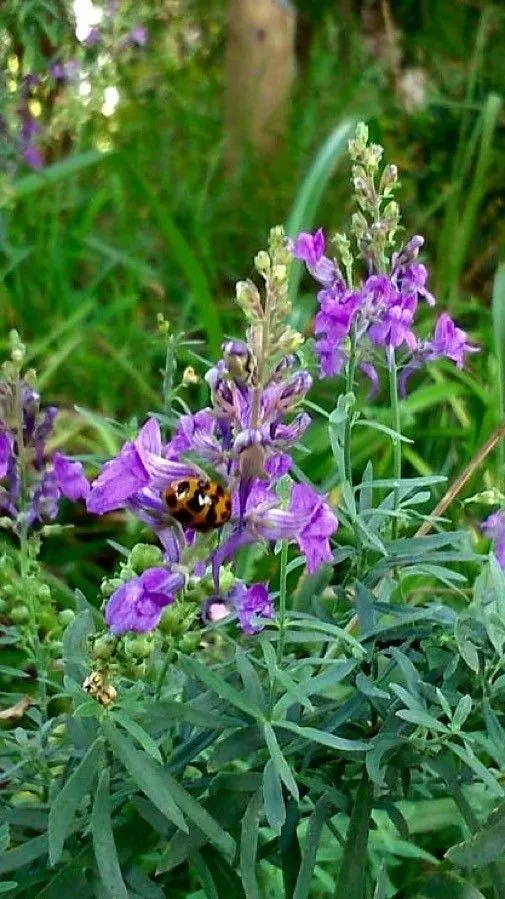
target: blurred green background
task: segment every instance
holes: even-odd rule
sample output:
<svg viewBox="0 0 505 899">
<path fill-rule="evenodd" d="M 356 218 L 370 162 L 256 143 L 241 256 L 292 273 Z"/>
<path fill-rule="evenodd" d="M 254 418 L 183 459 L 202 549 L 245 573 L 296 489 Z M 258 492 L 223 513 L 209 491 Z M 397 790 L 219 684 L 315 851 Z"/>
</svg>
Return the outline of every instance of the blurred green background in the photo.
<svg viewBox="0 0 505 899">
<path fill-rule="evenodd" d="M 505 12 L 502 5 L 475 0 L 351 0 L 289 3 L 272 0 L 158 0 L 140 3 L 80 0 L 5 0 L 0 13 L 0 51 L 2 55 L 2 158 L 0 228 L 2 339 L 6 347 L 9 327 L 17 327 L 27 341 L 46 399 L 67 409 L 61 441 L 81 454 L 111 454 L 119 439 L 103 419 L 126 420 L 160 408 L 159 385 L 165 350 L 155 324 L 158 313 L 203 343 L 182 350 L 178 375 L 188 363 L 203 375 L 206 359 L 216 357 L 221 339 L 241 323 L 232 301 L 236 279 L 252 276 L 254 254 L 264 245 L 271 225 L 284 222 L 290 233 L 322 225 L 331 232 L 345 227 L 352 212 L 346 144 L 356 119 L 367 120 L 373 139 L 384 145 L 388 160 L 399 165 L 402 187 L 399 193 L 406 233 L 425 234 L 425 259 L 431 269 L 430 289 L 482 348 L 465 371 L 437 366 L 423 381 L 413 379 L 410 396 L 402 405 L 403 430 L 417 442 L 405 448 L 406 463 L 414 472 L 456 475 L 499 423 L 505 278 L 496 277 L 504 247 L 505 119 L 502 97 L 505 83 Z M 41 129 L 36 139 L 45 160 L 42 168 L 32 171 L 23 163 L 19 141 L 22 97 Z M 353 463 L 359 471 L 371 453 L 380 471 L 389 469 L 391 448 L 387 437 L 378 431 L 356 440 Z M 315 482 L 328 476 L 327 427 L 315 424 L 307 443 L 312 452 L 305 462 Z M 315 306 L 314 287 L 297 272 L 293 284 L 296 323 L 308 330 Z M 467 487 L 473 491 L 500 484 L 498 468 L 492 460 Z M 101 15 L 99 44 L 78 40 L 75 26 L 89 28 L 97 9 Z M 318 382 L 313 399 L 329 408 L 334 402 L 334 384 Z M 368 417 L 389 421 L 386 393 L 367 410 Z M 205 389 L 198 385 L 185 392 L 190 406 L 205 402 Z M 71 64 L 65 79 L 54 77 L 54 64 Z M 431 312 L 422 313 L 421 332 L 432 329 Z M 75 405 L 93 411 L 93 424 L 74 409 Z M 276 110 L 263 122 L 262 105 Z"/>
</svg>

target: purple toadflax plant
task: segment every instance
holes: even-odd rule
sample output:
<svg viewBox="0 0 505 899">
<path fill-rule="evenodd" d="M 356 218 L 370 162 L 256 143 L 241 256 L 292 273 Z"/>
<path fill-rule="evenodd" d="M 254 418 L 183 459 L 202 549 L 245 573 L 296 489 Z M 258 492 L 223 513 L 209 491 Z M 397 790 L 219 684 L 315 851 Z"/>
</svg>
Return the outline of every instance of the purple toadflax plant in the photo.
<svg viewBox="0 0 505 899">
<path fill-rule="evenodd" d="M 58 409 L 52 405 L 41 410 L 40 397 L 35 387 L 35 380 L 32 372 L 28 372 L 23 376 L 21 372 L 25 349 L 15 332 L 11 332 L 11 361 L 4 364 L 0 386 L 0 509 L 4 522 L 23 542 L 31 530 L 52 521 L 57 517 L 60 500 L 63 496 L 74 501 L 87 498 L 90 489 L 81 464 L 68 459 L 60 453 L 48 451 L 47 445 L 53 431 Z"/>
<path fill-rule="evenodd" d="M 323 563 L 333 561 L 330 540 L 339 524 L 326 499 L 308 484 L 295 484 L 290 475 L 293 448 L 310 425 L 310 415 L 298 410 L 313 382 L 308 372 L 302 368 L 296 352 L 303 339 L 286 322 L 290 310 L 287 287 L 291 257 L 282 228 L 271 231 L 269 251 L 258 253 L 254 264 L 265 285 L 264 301 L 252 280 L 237 284 L 237 301 L 244 313 L 248 324 L 245 340 L 226 340 L 222 347 L 223 356 L 205 377 L 210 389 L 210 405 L 193 414 L 182 415 L 170 439 L 164 441 L 158 419 L 150 418 L 133 441 L 126 442 L 117 456 L 106 463 L 92 485 L 87 501 L 88 510 L 99 515 L 118 509 L 126 509 L 155 531 L 164 551 L 163 565 L 148 578 L 168 579 L 171 588 L 153 592 L 140 579 L 126 587 L 122 584 L 107 601 L 106 620 L 113 633 L 150 631 L 160 620 L 163 606 L 172 603 L 196 579 L 210 579 L 213 591 L 211 606 L 221 602 L 235 612 L 246 634 L 260 629 L 259 618 L 273 617 L 273 603 L 267 587 L 262 584 L 245 584 L 234 576 L 224 592 L 222 581 L 222 568 L 232 566 L 237 553 L 246 546 L 294 542 L 305 557 L 307 570 L 312 573 Z M 173 517 L 165 499 L 166 490 L 197 478 L 205 486 L 208 478 L 218 483 L 231 500 L 231 516 L 225 525 L 202 534 L 192 525 L 190 513 L 183 525 Z"/>
<path fill-rule="evenodd" d="M 370 399 L 379 391 L 380 382 L 376 364 L 384 360 L 389 373 L 390 399 L 395 436 L 393 441 L 395 478 L 399 481 L 402 475 L 399 392 L 404 396 L 409 376 L 426 363 L 446 358 L 462 368 L 466 354 L 478 351 L 468 340 L 465 332 L 455 324 L 447 313 L 442 313 L 435 325 L 433 337 L 422 341 L 416 333 L 416 315 L 421 300 L 431 307 L 437 302 L 427 287 L 428 269 L 417 259 L 425 239 L 417 234 L 401 245 L 398 241 L 400 207 L 393 197 L 399 180 L 396 165 L 386 165 L 381 171 L 382 147 L 368 142 L 368 127 L 361 122 L 357 127 L 354 139 L 349 142 L 349 152 L 353 163 L 352 178 L 358 209 L 352 217 L 351 236 L 335 234 L 336 258 L 326 256 L 326 242 L 322 228 L 313 234 L 301 233 L 289 243 L 293 257 L 304 262 L 308 271 L 320 286 L 317 296 L 319 307 L 314 324 L 315 347 L 322 379 L 345 373 L 346 393 L 345 478 L 351 482 L 350 455 L 351 415 L 357 369 L 361 370 L 371 381 Z M 393 520 L 393 536 L 397 533 L 398 521 Z M 396 490 L 394 508 L 399 504 Z"/>
</svg>

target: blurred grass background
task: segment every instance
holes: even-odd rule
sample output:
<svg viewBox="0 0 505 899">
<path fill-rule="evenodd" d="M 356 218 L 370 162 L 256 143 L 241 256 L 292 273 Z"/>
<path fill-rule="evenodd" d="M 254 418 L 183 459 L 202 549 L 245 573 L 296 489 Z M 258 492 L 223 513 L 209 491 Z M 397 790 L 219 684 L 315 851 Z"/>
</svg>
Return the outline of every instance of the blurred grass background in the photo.
<svg viewBox="0 0 505 899">
<path fill-rule="evenodd" d="M 457 474 L 500 421 L 500 370 L 505 342 L 505 279 L 495 277 L 504 249 L 505 121 L 502 97 L 505 80 L 505 12 L 502 5 L 475 0 L 299 2 L 296 71 L 286 130 L 275 148 L 259 154 L 244 143 L 231 168 L 226 108 L 229 71 L 225 65 L 229 8 L 225 0 L 185 0 L 163 3 L 155 1 L 127 9 L 149 25 L 148 47 L 106 61 L 104 77 L 118 86 L 120 100 L 113 116 L 103 117 L 99 105 L 84 115 L 74 105 L 52 137 L 52 119 L 62 119 L 61 98 L 48 95 L 41 114 L 48 131 L 46 167 L 36 173 L 20 168 L 4 185 L 0 222 L 1 302 L 4 346 L 10 326 L 18 328 L 29 345 L 45 398 L 68 410 L 61 439 L 82 454 L 111 454 L 118 440 L 105 423 L 99 429 L 73 411 L 76 404 L 107 418 L 126 420 L 160 408 L 159 385 L 165 350 L 156 332 L 157 312 L 204 342 L 200 353 L 215 359 L 222 337 L 233 332 L 239 320 L 232 302 L 235 280 L 252 275 L 252 257 L 266 242 L 269 226 L 283 221 L 290 232 L 321 225 L 332 231 L 344 228 L 352 211 L 345 147 L 352 123 L 363 118 L 401 172 L 400 199 L 406 233 L 423 232 L 431 289 L 482 349 L 465 372 L 443 366 L 416 380 L 402 410 L 403 430 L 417 442 L 404 450 L 408 466 L 417 473 Z M 17 54 L 19 72 L 43 71 L 61 49 L 72 57 L 72 29 L 62 15 L 63 0 L 25 0 L 23 17 L 15 3 L 6 3 L 0 21 L 7 72 Z M 389 470 L 391 448 L 385 435 L 363 429 L 355 444 L 354 465 L 359 473 L 371 454 L 379 472 Z M 327 430 L 323 421 L 314 426 L 306 443 L 313 453 L 303 463 L 314 481 L 328 477 Z M 315 304 L 313 286 L 298 274 L 294 281 L 296 322 L 308 328 Z M 467 490 L 500 485 L 501 473 L 492 459 Z M 324 381 L 316 386 L 314 401 L 331 409 L 335 386 Z M 366 414 L 387 423 L 387 396 L 383 393 Z M 205 401 L 205 390 L 195 386 L 186 397 L 190 405 Z M 186 350 L 179 369 L 190 363 L 202 374 L 205 367 Z M 429 314 L 423 317 L 420 330 L 432 328 Z M 95 538 L 93 544 L 78 551 L 90 558 Z"/>
</svg>

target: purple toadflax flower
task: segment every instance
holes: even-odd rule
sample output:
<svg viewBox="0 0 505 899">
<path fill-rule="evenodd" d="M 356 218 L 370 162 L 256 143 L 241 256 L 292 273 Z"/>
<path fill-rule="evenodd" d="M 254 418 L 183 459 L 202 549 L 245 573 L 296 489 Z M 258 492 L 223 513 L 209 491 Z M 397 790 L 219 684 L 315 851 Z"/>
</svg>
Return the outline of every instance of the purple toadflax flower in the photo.
<svg viewBox="0 0 505 899">
<path fill-rule="evenodd" d="M 465 353 L 474 353 L 479 351 L 478 347 L 467 342 L 467 335 L 465 331 L 457 326 L 447 313 L 442 313 L 437 321 L 433 338 L 425 343 L 423 350 L 423 354 L 426 361 L 433 361 L 444 357 L 453 361 L 458 368 L 463 368 Z"/>
<path fill-rule="evenodd" d="M 482 522 L 481 529 L 484 535 L 494 541 L 494 552 L 501 567 L 505 570 L 505 510 L 499 510 L 489 516 L 486 520 Z"/>
<path fill-rule="evenodd" d="M 129 631 L 140 633 L 148 632 L 156 627 L 160 620 L 164 608 L 174 602 L 177 592 L 181 590 L 184 585 L 184 578 L 182 574 L 163 568 L 150 568 L 137 577 L 132 578 L 120 586 L 112 595 L 108 601 L 105 613 L 106 622 L 113 634 L 120 635 Z"/>
<path fill-rule="evenodd" d="M 240 625 L 245 634 L 254 635 L 263 629 L 263 625 L 260 619 L 273 619 L 274 615 L 273 601 L 265 584 L 258 583 L 247 587 L 244 583 L 239 583 L 232 589 L 227 598 L 232 607 L 236 610 Z"/>
</svg>

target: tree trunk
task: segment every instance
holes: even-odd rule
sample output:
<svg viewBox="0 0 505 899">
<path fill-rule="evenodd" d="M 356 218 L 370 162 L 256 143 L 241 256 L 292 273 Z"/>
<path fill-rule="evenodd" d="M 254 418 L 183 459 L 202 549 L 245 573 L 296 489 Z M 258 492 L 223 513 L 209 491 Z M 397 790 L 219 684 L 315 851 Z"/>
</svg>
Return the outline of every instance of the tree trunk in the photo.
<svg viewBox="0 0 505 899">
<path fill-rule="evenodd" d="M 236 162 L 241 144 L 248 143 L 259 153 L 266 155 L 275 150 L 285 130 L 289 105 L 289 100 L 296 69 L 295 60 L 295 13 L 288 0 L 229 0 L 229 22 L 227 56 L 227 109 L 228 159 L 232 167 Z"/>
</svg>

